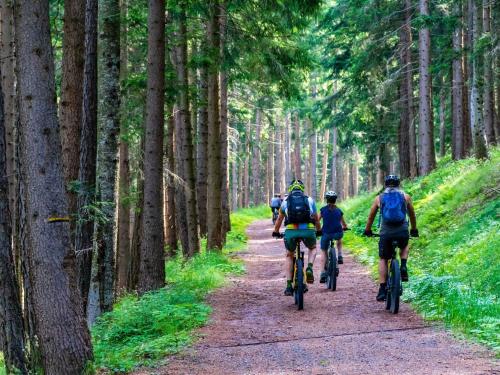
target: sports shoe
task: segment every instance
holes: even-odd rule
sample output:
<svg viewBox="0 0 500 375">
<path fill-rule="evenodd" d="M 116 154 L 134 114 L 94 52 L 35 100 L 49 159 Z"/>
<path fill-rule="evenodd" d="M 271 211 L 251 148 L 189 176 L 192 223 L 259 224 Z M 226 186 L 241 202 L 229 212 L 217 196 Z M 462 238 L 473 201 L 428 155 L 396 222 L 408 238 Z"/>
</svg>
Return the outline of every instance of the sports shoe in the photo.
<svg viewBox="0 0 500 375">
<path fill-rule="evenodd" d="M 386 299 L 386 293 L 387 295 L 386 287 L 384 286 L 380 286 L 379 289 L 378 293 L 376 297 L 376 300 L 380 302 L 381 301 L 385 301 Z"/>
<path fill-rule="evenodd" d="M 407 267 L 405 266 L 401 266 L 400 268 L 401 280 L 404 282 L 408 282 L 408 274 Z"/>
<path fill-rule="evenodd" d="M 343 261 L 343 257 L 344 256 L 340 255 L 338 257 L 338 264 L 343 264 L 344 262 Z"/>
<path fill-rule="evenodd" d="M 326 271 L 322 271 L 320 277 L 320 283 L 326 283 L 327 277 L 327 273 Z"/>
<path fill-rule="evenodd" d="M 287 286 L 284 292 L 284 295 L 287 296 L 292 296 L 293 294 L 293 288 L 291 286 Z"/>
<path fill-rule="evenodd" d="M 306 270 L 306 282 L 310 284 L 314 283 L 314 278 L 313 271 L 312 267 L 308 266 Z"/>
</svg>

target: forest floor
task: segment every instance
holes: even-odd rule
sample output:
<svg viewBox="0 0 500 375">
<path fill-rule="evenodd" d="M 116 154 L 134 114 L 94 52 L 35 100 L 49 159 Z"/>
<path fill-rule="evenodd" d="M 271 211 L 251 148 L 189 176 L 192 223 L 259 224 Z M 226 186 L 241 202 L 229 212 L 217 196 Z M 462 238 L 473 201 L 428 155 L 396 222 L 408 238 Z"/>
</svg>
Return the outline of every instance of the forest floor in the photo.
<svg viewBox="0 0 500 375">
<path fill-rule="evenodd" d="M 305 295 L 304 311 L 297 311 L 293 298 L 284 296 L 283 243 L 271 238 L 272 227 L 270 220 L 254 222 L 248 229 L 248 250 L 239 254 L 246 264 L 247 273 L 242 277 L 234 277 L 228 286 L 218 290 L 209 296 L 208 303 L 215 308 L 210 323 L 198 331 L 200 337 L 193 347 L 169 358 L 166 366 L 153 369 L 140 369 L 136 374 L 349 374 L 500 374 L 500 365 L 492 353 L 482 347 L 457 339 L 441 327 L 424 322 L 408 305 L 403 303 L 397 316 L 387 313 L 383 304 L 375 301 L 378 285 L 369 277 L 369 271 L 347 254 L 341 268 L 336 292 L 328 291 L 323 284 L 319 284 L 320 262 L 318 257 L 315 266 L 316 281 Z"/>
</svg>

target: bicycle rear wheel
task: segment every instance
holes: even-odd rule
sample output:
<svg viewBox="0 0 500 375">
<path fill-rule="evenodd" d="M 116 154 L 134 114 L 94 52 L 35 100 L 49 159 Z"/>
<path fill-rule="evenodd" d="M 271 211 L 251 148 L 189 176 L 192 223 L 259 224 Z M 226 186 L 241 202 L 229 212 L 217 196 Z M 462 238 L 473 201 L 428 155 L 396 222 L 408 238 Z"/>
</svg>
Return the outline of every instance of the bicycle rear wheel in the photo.
<svg viewBox="0 0 500 375">
<path fill-rule="evenodd" d="M 297 265 L 296 269 L 297 275 L 296 274 L 295 295 L 295 302 L 298 306 L 298 310 L 303 310 L 304 294 L 304 278 L 303 263 L 302 259 L 297 259 L 296 263 Z"/>
<path fill-rule="evenodd" d="M 396 259 L 393 259 L 391 263 L 390 279 L 390 287 L 388 291 L 388 295 L 390 295 L 390 313 L 397 314 L 399 310 L 401 290 L 401 279 L 399 263 Z"/>
<path fill-rule="evenodd" d="M 337 258 L 335 253 L 335 249 L 331 246 L 328 251 L 329 251 L 328 256 L 328 268 L 327 285 L 328 289 L 334 291 L 336 290 L 337 282 L 337 274 L 336 270 L 337 268 Z"/>
</svg>

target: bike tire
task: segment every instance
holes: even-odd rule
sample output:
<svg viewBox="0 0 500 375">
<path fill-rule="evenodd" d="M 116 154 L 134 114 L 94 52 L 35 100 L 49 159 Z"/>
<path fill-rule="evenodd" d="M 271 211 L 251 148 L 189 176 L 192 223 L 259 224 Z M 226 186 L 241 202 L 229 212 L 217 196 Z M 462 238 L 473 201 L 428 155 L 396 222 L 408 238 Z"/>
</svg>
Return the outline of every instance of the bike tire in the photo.
<svg viewBox="0 0 500 375">
<path fill-rule="evenodd" d="M 302 259 L 297 259 L 296 263 L 297 265 L 296 270 L 297 268 L 297 276 L 296 274 L 297 279 L 295 280 L 297 280 L 295 288 L 296 302 L 298 309 L 299 310 L 303 310 L 304 298 L 304 276 L 303 263 Z"/>
<path fill-rule="evenodd" d="M 335 250 L 331 247 L 329 248 L 328 261 L 329 262 L 328 267 L 327 286 L 330 290 L 334 291 L 336 290 L 337 282 L 337 276 L 336 272 L 337 264 L 337 258 L 335 252 Z"/>
<path fill-rule="evenodd" d="M 390 308 L 390 313 L 397 314 L 399 310 L 401 290 L 401 279 L 399 263 L 396 259 L 393 259 L 391 263 L 391 271 L 390 276 L 391 278 L 389 294 L 391 295 Z"/>
</svg>

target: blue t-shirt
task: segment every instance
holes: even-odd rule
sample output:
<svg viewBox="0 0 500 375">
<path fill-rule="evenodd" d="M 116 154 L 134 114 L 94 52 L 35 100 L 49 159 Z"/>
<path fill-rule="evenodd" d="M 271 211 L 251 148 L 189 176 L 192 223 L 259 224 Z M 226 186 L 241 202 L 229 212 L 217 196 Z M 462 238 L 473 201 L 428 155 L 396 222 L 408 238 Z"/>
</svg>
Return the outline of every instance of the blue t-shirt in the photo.
<svg viewBox="0 0 500 375">
<path fill-rule="evenodd" d="M 321 215 L 323 222 L 322 232 L 327 234 L 331 234 L 343 232 L 341 221 L 342 215 L 343 217 L 343 212 L 337 207 L 330 209 L 328 205 L 321 208 Z"/>
</svg>

